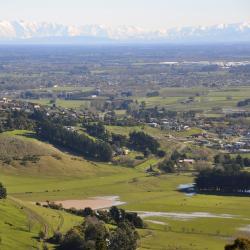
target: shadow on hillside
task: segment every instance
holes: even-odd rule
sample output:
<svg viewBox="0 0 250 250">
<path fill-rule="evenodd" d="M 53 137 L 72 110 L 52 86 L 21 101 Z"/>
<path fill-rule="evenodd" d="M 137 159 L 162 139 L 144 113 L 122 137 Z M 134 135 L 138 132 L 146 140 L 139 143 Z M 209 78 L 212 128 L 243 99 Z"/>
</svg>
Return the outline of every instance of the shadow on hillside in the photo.
<svg viewBox="0 0 250 250">
<path fill-rule="evenodd" d="M 243 193 L 242 191 L 242 193 L 238 192 L 236 193 L 232 193 L 216 192 L 208 192 L 202 191 L 204 192 L 198 191 L 197 194 L 208 195 L 224 196 L 239 197 L 250 197 L 250 193 L 245 193 L 247 192 Z"/>
<path fill-rule="evenodd" d="M 38 136 L 34 133 L 24 133 L 26 134 L 21 134 L 21 136 L 26 136 L 24 137 L 29 138 L 36 139 L 44 143 L 52 145 L 55 148 L 63 153 L 67 154 L 74 157 L 78 157 L 82 159 L 82 160 L 91 161 L 95 166 L 95 163 L 101 162 L 96 159 L 84 156 L 66 147 L 64 147 L 60 145 L 53 143 L 50 142 Z"/>
<path fill-rule="evenodd" d="M 18 133 L 15 135 L 19 136 L 32 139 L 39 139 L 35 133 L 29 132 L 31 133 L 27 132 L 26 133 L 22 133 L 18 134 Z"/>
<path fill-rule="evenodd" d="M 176 191 L 186 194 L 187 196 L 200 195 L 212 195 L 217 196 L 238 197 L 250 197 L 250 192 L 248 193 L 242 193 L 244 192 L 240 193 L 241 192 L 233 193 L 216 192 L 208 192 L 202 191 L 204 192 L 198 191 L 195 189 L 191 190 L 187 190 L 183 189 L 182 190 L 178 189 L 176 189 Z"/>
</svg>

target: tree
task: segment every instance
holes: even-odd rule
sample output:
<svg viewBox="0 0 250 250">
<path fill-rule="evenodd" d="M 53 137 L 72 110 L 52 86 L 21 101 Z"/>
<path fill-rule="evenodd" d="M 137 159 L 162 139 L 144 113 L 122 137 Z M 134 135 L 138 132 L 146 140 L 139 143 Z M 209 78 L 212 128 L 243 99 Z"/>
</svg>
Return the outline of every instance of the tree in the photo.
<svg viewBox="0 0 250 250">
<path fill-rule="evenodd" d="M 171 158 L 171 160 L 174 161 L 176 161 L 183 157 L 182 154 L 181 154 L 176 150 L 172 153 Z"/>
<path fill-rule="evenodd" d="M 225 171 L 213 169 L 211 170 L 204 170 L 199 173 L 195 180 L 196 186 L 196 187 L 199 191 L 206 192 L 211 192 L 232 193 L 247 193 L 250 188 L 250 173 L 248 172 L 243 172 L 237 171 L 239 172 Z"/>
<path fill-rule="evenodd" d="M 224 160 L 224 158 L 222 154 L 217 154 L 216 156 L 215 154 L 214 160 L 215 164 L 221 164 Z"/>
<path fill-rule="evenodd" d="M 107 244 L 106 240 L 107 240 L 109 235 L 104 223 L 100 221 L 95 217 L 87 217 L 83 225 L 84 228 L 85 238 L 86 243 L 89 244 L 89 242 L 95 242 L 95 249 L 102 250 L 106 250 L 107 248 Z"/>
<path fill-rule="evenodd" d="M 153 153 L 157 153 L 157 151 L 160 145 L 156 139 L 149 135 L 145 133 L 140 131 L 138 132 L 135 131 L 129 134 L 130 137 L 129 140 L 131 147 L 135 149 L 136 150 L 144 152 L 147 149 L 151 151 Z"/>
<path fill-rule="evenodd" d="M 234 242 L 234 243 L 230 245 L 230 244 L 225 246 L 225 250 L 250 250 L 250 241 L 249 239 L 241 238 L 237 238 Z"/>
<path fill-rule="evenodd" d="M 60 125 L 54 124 L 50 121 L 44 121 L 39 124 L 36 131 L 38 136 L 44 139 L 49 141 L 49 142 L 69 149 L 86 157 L 94 158 L 94 159 L 102 161 L 110 161 L 112 157 L 112 148 L 108 143 L 101 140 L 94 140 L 83 134 L 78 134 L 77 132 L 68 130 L 64 128 L 64 127 Z"/>
<path fill-rule="evenodd" d="M 239 155 L 237 155 L 236 160 L 235 158 L 236 163 L 242 167 L 244 166 L 244 162 L 243 158 Z"/>
<path fill-rule="evenodd" d="M 158 150 L 157 152 L 157 156 L 161 158 L 165 156 L 166 154 L 167 153 L 163 150 Z"/>
<path fill-rule="evenodd" d="M 89 124 L 85 125 L 87 133 L 92 136 L 95 137 L 96 137 L 104 141 L 108 141 L 109 137 L 109 135 L 105 128 L 103 124 L 99 123 L 95 123 L 93 124 Z"/>
<path fill-rule="evenodd" d="M 91 209 L 93 208 L 87 207 L 83 209 L 83 216 L 86 217 L 90 216 L 94 216 L 94 211 Z"/>
<path fill-rule="evenodd" d="M 112 232 L 111 233 L 110 241 L 109 250 L 136 250 L 139 237 L 139 236 L 135 229 L 130 223 L 124 222 L 120 224 L 119 224 L 117 228 L 117 229 Z"/>
<path fill-rule="evenodd" d="M 5 187 L 4 187 L 2 183 L 0 183 L 0 199 L 5 199 L 7 196 L 7 191 Z"/>
<path fill-rule="evenodd" d="M 46 236 L 44 232 L 44 231 L 40 231 L 38 235 L 39 239 L 43 240 L 43 238 L 44 240 Z"/>
<path fill-rule="evenodd" d="M 86 217 L 84 223 L 78 226 L 76 226 L 67 232 L 64 237 L 60 234 L 56 236 L 56 235 L 51 239 L 53 243 L 59 244 L 57 250 L 135 250 L 137 247 L 139 238 L 139 234 L 137 233 L 136 228 L 143 228 L 143 222 L 141 218 L 136 213 L 132 212 L 127 212 L 123 209 L 119 209 L 116 207 L 112 207 L 109 212 L 100 211 L 96 212 L 93 216 Z M 106 227 L 103 221 L 100 220 L 104 218 L 106 223 L 117 225 L 110 231 Z"/>
<path fill-rule="evenodd" d="M 166 173 L 174 173 L 175 171 L 175 162 L 171 160 L 167 160 L 167 159 L 165 160 L 160 163 L 159 164 L 159 169 Z"/>
<path fill-rule="evenodd" d="M 144 109 L 145 109 L 146 105 L 146 102 L 144 101 L 142 101 L 140 105 L 141 108 Z"/>
<path fill-rule="evenodd" d="M 123 209 L 119 209 L 115 206 L 112 206 L 110 210 L 110 215 L 113 220 L 117 223 L 124 221 L 125 217 L 125 211 Z"/>
<path fill-rule="evenodd" d="M 106 228 L 104 223 L 100 221 L 95 217 L 87 217 L 82 225 L 75 227 L 67 232 L 60 244 L 59 249 L 62 250 L 107 250 L 107 241 L 109 237 L 109 234 Z"/>
<path fill-rule="evenodd" d="M 64 237 L 60 246 L 59 247 L 60 250 L 73 250 L 71 249 L 78 250 L 84 250 L 84 245 L 85 241 L 84 236 L 80 231 L 78 228 L 74 228 L 70 230 L 69 230 Z"/>
</svg>

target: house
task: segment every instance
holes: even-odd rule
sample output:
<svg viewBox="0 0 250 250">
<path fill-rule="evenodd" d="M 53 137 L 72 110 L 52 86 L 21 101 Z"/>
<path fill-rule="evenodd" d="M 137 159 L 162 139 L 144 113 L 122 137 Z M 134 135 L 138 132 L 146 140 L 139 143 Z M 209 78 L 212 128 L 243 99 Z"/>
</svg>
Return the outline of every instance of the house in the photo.
<svg viewBox="0 0 250 250">
<path fill-rule="evenodd" d="M 193 159 L 182 159 L 184 160 L 179 160 L 179 163 L 186 163 L 191 164 L 195 163 L 195 160 Z"/>
<path fill-rule="evenodd" d="M 123 155 L 128 155 L 130 151 L 129 149 L 125 148 L 123 148 L 122 151 Z"/>
<path fill-rule="evenodd" d="M 7 98 L 2 98 L 3 103 L 5 103 L 6 104 L 11 102 L 11 100 Z"/>
<path fill-rule="evenodd" d="M 154 122 L 150 122 L 152 123 L 147 123 L 147 125 L 151 126 L 149 127 L 157 128 L 158 126 L 158 124 Z"/>
<path fill-rule="evenodd" d="M 40 105 L 34 105 L 34 109 L 40 109 Z"/>
</svg>

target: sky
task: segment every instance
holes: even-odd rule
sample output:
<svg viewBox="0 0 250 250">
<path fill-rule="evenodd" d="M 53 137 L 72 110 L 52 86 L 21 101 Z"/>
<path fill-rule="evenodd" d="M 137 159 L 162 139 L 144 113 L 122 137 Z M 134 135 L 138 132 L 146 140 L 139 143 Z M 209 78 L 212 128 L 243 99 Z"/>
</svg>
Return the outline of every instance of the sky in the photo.
<svg viewBox="0 0 250 250">
<path fill-rule="evenodd" d="M 98 24 L 114 27 L 121 25 L 131 25 L 149 29 L 154 29 L 190 26 L 203 26 L 226 23 L 250 22 L 250 0 L 0 0 L 0 20 L 20 20 L 42 22 L 42 21 L 60 23 L 68 25 L 75 25 Z"/>
</svg>

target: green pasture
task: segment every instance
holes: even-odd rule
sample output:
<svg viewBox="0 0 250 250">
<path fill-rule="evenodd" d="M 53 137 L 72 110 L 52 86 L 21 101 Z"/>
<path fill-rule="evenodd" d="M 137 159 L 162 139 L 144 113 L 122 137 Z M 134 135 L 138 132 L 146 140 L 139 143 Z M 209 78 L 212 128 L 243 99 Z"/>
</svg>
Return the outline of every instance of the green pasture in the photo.
<svg viewBox="0 0 250 250">
<path fill-rule="evenodd" d="M 196 88 L 165 88 L 160 90 L 160 95 L 156 97 L 135 97 L 133 98 L 139 102 L 145 101 L 147 107 L 153 107 L 155 106 L 164 107 L 170 110 L 182 111 L 195 110 L 202 110 L 206 112 L 210 111 L 214 108 L 237 108 L 238 101 L 243 100 L 250 97 L 250 87 L 234 87 L 219 89 L 209 89 L 198 87 Z M 194 97 L 194 102 L 186 103 L 189 97 Z"/>
<path fill-rule="evenodd" d="M 176 189 L 181 184 L 191 183 L 195 180 L 192 173 L 173 174 L 154 176 L 147 174 L 145 170 L 150 164 L 154 165 L 160 160 L 153 157 L 133 168 L 128 168 L 101 163 L 94 163 L 55 148 L 51 145 L 40 142 L 34 138 L 29 140 L 42 146 L 53 149 L 60 157 L 55 158 L 49 155 L 43 156 L 37 164 L 29 163 L 25 166 L 20 166 L 16 161 L 9 165 L 1 164 L 0 171 L 0 181 L 6 185 L 10 199 L 0 202 L 0 214 L 1 222 L 0 233 L 5 249 L 9 250 L 11 244 L 18 249 L 29 249 L 38 244 L 34 238 L 45 224 L 49 229 L 49 235 L 58 228 L 63 232 L 73 225 L 80 223 L 82 219 L 65 213 L 34 206 L 31 202 L 51 200 L 74 199 L 82 199 L 97 196 L 119 196 L 122 201 L 127 203 L 121 207 L 131 211 L 138 211 L 178 213 L 207 213 L 218 216 L 214 218 L 193 218 L 189 220 L 181 220 L 177 218 L 157 216 L 145 218 L 148 228 L 140 230 L 141 240 L 141 249 L 203 249 L 220 250 L 230 239 L 242 234 L 239 229 L 249 225 L 250 215 L 250 201 L 249 197 L 202 195 L 187 196 Z M 31 213 L 35 221 L 32 231 L 27 233 L 27 216 L 24 211 Z M 6 135 L 22 138 L 21 134 L 25 135 L 24 131 L 15 131 Z M 10 226 L 4 223 L 5 218 L 14 226 Z M 151 223 L 146 220 L 158 221 L 162 224 Z M 230 218 L 220 218 L 220 216 L 228 214 Z M 19 208 L 26 207 L 25 211 Z M 14 238 L 18 239 L 13 243 Z"/>
<path fill-rule="evenodd" d="M 58 99 L 56 100 L 56 104 L 58 107 L 69 108 L 75 108 L 77 109 L 83 107 L 89 107 L 90 103 L 89 101 L 83 100 L 68 100 Z M 24 101 L 37 104 L 40 105 L 51 106 L 50 99 L 25 99 Z"/>
</svg>

